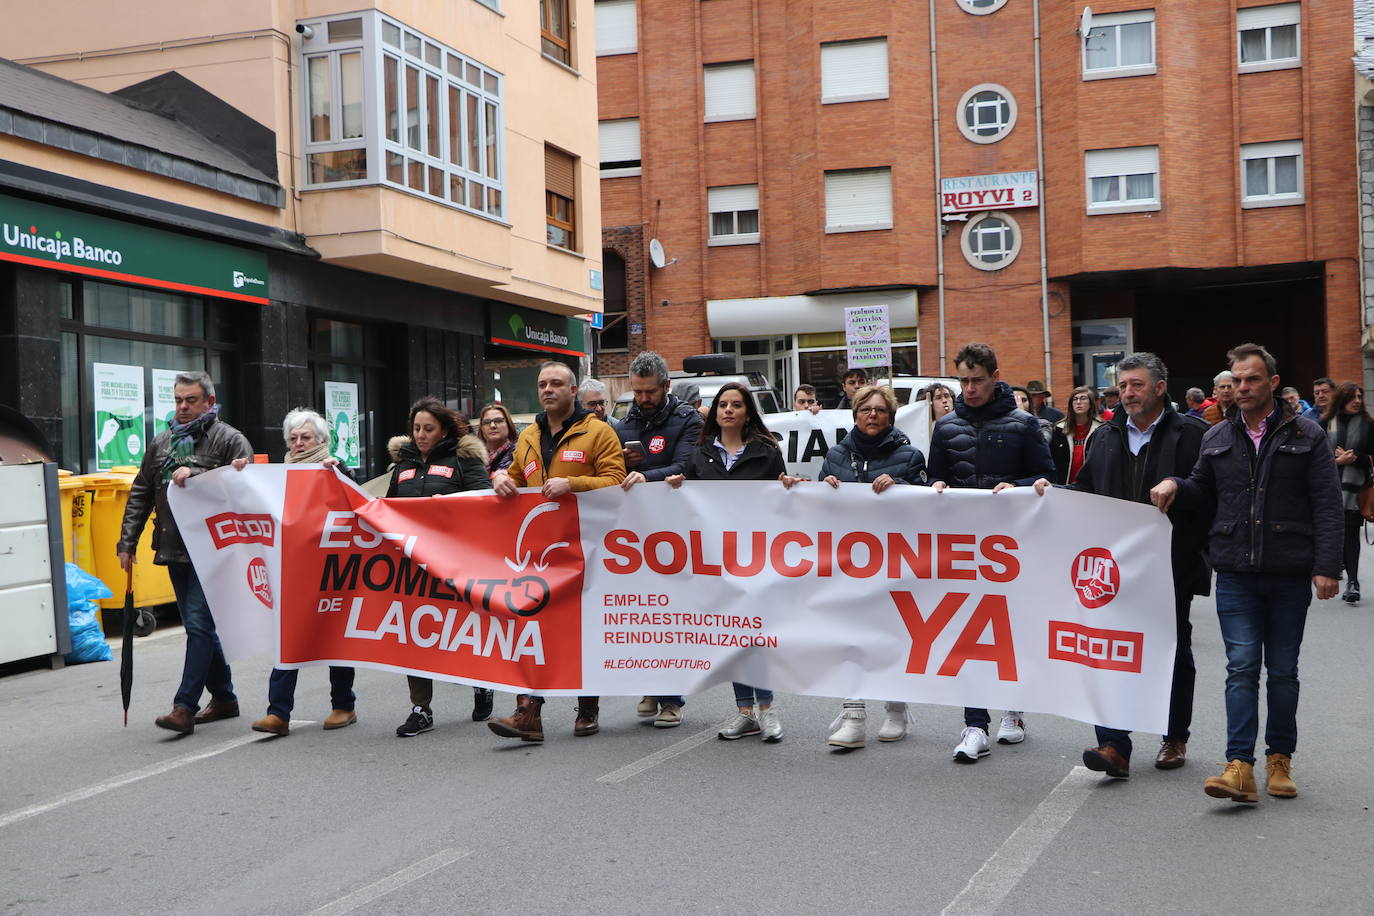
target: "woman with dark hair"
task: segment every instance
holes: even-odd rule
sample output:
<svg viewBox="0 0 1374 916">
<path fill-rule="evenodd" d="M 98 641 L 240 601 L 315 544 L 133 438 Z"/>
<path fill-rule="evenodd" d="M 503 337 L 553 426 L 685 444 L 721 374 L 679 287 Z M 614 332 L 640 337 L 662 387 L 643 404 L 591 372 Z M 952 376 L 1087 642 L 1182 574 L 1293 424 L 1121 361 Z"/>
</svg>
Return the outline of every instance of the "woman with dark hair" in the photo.
<svg viewBox="0 0 1374 916">
<path fill-rule="evenodd" d="M 775 438 L 764 423 L 762 415 L 749 389 L 740 383 L 727 382 L 716 393 L 699 435 L 697 447 L 689 456 L 683 473 L 666 477 L 665 482 L 674 488 L 680 487 L 684 480 L 779 480 L 787 470 Z M 783 731 L 771 690 L 734 682 L 738 715 L 717 734 L 724 741 L 759 735 L 764 742 L 775 743 L 782 739 Z"/>
<path fill-rule="evenodd" d="M 515 445 L 518 438 L 518 432 L 507 408 L 500 403 L 490 403 L 479 411 L 479 433 L 488 454 L 486 465 L 489 475 L 494 475 L 497 470 L 508 468 L 512 462 Z"/>
<path fill-rule="evenodd" d="M 392 440 L 394 460 L 387 497 L 426 497 L 492 488 L 486 468 L 487 454 L 481 442 L 469 432 L 468 420 L 435 398 L 428 396 L 415 401 L 409 413 L 411 437 Z M 411 737 L 433 728 L 432 702 L 433 682 L 430 678 L 408 676 L 412 709 L 407 719 L 396 731 L 398 737 Z M 483 721 L 491 715 L 494 697 L 493 690 L 474 687 L 473 721 Z"/>
<path fill-rule="evenodd" d="M 942 383 L 936 382 L 921 390 L 918 395 L 919 399 L 927 401 L 930 406 L 928 417 L 929 430 L 933 430 L 936 421 L 954 410 L 955 394 L 950 387 Z"/>
<path fill-rule="evenodd" d="M 1358 569 L 1362 517 L 1358 506 L 1358 493 L 1370 473 L 1369 457 L 1374 450 L 1374 422 L 1365 405 L 1363 389 L 1352 381 L 1341 384 L 1330 398 L 1327 408 L 1321 419 L 1333 449 L 1340 477 L 1344 514 L 1344 541 L 1343 562 L 1347 584 L 1342 599 L 1353 605 L 1360 600 Z"/>
<path fill-rule="evenodd" d="M 1050 447 L 1056 470 L 1055 484 L 1070 484 L 1074 483 L 1083 465 L 1089 440 L 1095 431 L 1102 425 L 1097 394 L 1090 386 L 1078 386 L 1071 392 L 1065 417 L 1054 424 Z"/>
</svg>

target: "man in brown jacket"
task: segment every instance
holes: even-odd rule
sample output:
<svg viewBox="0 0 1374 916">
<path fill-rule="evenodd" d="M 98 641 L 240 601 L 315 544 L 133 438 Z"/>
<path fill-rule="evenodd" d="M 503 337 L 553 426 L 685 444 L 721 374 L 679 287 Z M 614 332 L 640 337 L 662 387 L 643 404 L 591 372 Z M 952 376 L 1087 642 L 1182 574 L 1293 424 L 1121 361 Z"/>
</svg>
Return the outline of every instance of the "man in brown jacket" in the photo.
<svg viewBox="0 0 1374 916">
<path fill-rule="evenodd" d="M 189 735 L 196 725 L 240 715 L 231 677 L 203 591 L 167 501 L 167 485 L 185 486 L 187 478 L 253 455 L 250 444 L 240 432 L 218 419 L 214 385 L 208 374 L 196 371 L 179 373 L 174 380 L 175 415 L 173 425 L 154 439 L 132 484 L 117 550 L 122 568 L 130 570 L 141 532 L 155 506 L 156 526 L 153 536 L 156 564 L 167 565 L 187 637 L 183 677 L 170 713 L 154 720 L 158 727 Z M 207 686 L 212 696 L 209 705 L 199 712 L 199 701 Z"/>
</svg>

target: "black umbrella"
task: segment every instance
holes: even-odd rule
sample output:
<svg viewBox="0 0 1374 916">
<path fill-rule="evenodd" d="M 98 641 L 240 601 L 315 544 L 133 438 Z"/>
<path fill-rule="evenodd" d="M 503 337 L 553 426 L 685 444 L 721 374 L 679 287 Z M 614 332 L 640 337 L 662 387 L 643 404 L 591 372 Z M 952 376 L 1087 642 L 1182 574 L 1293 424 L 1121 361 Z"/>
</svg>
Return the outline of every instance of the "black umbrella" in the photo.
<svg viewBox="0 0 1374 916">
<path fill-rule="evenodd" d="M 132 557 L 127 572 L 125 604 L 123 611 L 122 632 L 123 630 L 120 676 L 121 693 L 124 713 L 124 726 L 127 727 L 133 676 L 133 654 L 134 626 L 137 615 L 134 606 Z"/>
</svg>

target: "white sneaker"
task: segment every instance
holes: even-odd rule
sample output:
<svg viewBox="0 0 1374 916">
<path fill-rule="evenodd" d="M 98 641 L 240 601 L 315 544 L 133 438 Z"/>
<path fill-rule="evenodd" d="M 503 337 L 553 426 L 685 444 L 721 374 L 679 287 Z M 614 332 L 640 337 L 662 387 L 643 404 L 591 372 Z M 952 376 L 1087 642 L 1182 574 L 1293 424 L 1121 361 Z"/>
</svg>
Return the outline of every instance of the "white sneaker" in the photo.
<svg viewBox="0 0 1374 916">
<path fill-rule="evenodd" d="M 911 718 L 906 702 L 888 702 L 884 703 L 885 717 L 878 734 L 879 740 L 883 742 L 893 742 L 901 740 L 906 737 Z"/>
<path fill-rule="evenodd" d="M 829 746 L 854 749 L 861 748 L 865 745 L 866 711 L 862 702 L 855 704 L 846 702 L 840 715 L 832 722 L 831 727 L 836 729 L 829 737 L 827 742 Z"/>
<path fill-rule="evenodd" d="M 997 736 L 997 743 L 1006 745 L 1022 743 L 1025 739 L 1025 725 L 1021 711 L 1015 711 L 1007 710 L 1001 720 Z"/>
<path fill-rule="evenodd" d="M 746 737 L 759 734 L 760 730 L 759 722 L 753 716 L 739 713 L 718 732 L 718 738 L 725 740 L 735 740 Z"/>
<path fill-rule="evenodd" d="M 963 730 L 960 743 L 954 750 L 953 759 L 958 762 L 965 763 L 976 763 L 979 758 L 989 755 L 990 751 L 988 736 L 981 728 L 970 726 Z"/>
<path fill-rule="evenodd" d="M 776 707 L 771 707 L 759 710 L 759 723 L 761 727 L 763 742 L 776 743 L 782 740 L 783 730 Z"/>
</svg>

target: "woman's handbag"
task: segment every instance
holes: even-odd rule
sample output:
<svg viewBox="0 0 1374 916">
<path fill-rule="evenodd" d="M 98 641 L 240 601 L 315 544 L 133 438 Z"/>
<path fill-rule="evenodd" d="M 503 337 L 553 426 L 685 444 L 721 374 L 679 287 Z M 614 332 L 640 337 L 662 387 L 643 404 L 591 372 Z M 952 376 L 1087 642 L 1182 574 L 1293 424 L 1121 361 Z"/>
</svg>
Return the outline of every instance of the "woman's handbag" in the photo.
<svg viewBox="0 0 1374 916">
<path fill-rule="evenodd" d="M 1367 459 L 1369 463 L 1365 481 L 1358 492 L 1358 505 L 1360 514 L 1366 522 L 1374 522 L 1374 455 Z"/>
</svg>

